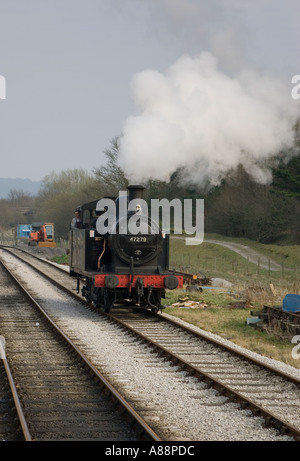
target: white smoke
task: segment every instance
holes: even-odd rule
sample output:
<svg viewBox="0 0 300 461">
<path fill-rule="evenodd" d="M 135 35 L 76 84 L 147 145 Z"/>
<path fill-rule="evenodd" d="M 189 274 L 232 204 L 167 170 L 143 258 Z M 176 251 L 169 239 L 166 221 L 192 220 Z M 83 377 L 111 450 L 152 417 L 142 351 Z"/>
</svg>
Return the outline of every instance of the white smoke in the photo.
<svg viewBox="0 0 300 461">
<path fill-rule="evenodd" d="M 164 74 L 155 70 L 147 70 L 134 76 L 132 83 L 132 92 L 138 113 L 125 121 L 120 142 L 120 164 L 130 181 L 140 181 L 150 179 L 168 180 L 173 172 L 178 169 L 184 169 L 190 181 L 201 183 L 207 179 L 212 183 L 217 183 L 226 173 L 240 164 L 259 182 L 267 182 L 270 178 L 270 174 L 263 162 L 274 156 L 282 149 L 292 145 L 293 141 L 293 125 L 297 117 L 296 107 L 291 97 L 290 89 L 276 78 L 250 70 L 243 70 L 234 76 L 226 74 L 219 69 L 217 59 L 208 51 L 193 57 L 188 55 L 180 57 Z"/>
</svg>

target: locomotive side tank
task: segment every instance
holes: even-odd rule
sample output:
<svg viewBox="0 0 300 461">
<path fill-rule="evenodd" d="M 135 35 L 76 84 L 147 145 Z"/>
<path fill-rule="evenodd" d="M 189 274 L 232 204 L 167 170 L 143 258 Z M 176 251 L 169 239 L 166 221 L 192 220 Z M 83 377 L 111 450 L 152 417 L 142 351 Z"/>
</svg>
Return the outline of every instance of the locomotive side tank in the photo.
<svg viewBox="0 0 300 461">
<path fill-rule="evenodd" d="M 161 300 L 165 295 L 165 289 L 174 289 L 183 285 L 183 278 L 169 272 L 169 234 L 163 235 L 158 224 L 154 222 L 143 209 L 144 200 L 142 200 L 144 187 L 140 186 L 129 186 L 127 194 L 116 198 L 108 197 L 85 204 L 79 207 L 82 222 L 79 228 L 70 229 L 70 276 L 77 277 L 79 289 L 79 280 L 84 279 L 82 295 L 89 301 L 109 312 L 114 304 L 124 302 L 146 307 L 156 312 L 161 308 Z M 109 214 L 107 205 L 113 203 L 114 213 Z M 137 225 L 132 226 L 132 222 Z"/>
</svg>

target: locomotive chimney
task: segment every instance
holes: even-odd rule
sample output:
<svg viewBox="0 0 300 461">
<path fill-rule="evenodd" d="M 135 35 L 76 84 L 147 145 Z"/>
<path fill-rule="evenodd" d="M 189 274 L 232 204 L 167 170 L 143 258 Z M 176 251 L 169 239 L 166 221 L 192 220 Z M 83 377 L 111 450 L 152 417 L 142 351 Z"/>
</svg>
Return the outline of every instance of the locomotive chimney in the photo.
<svg viewBox="0 0 300 461">
<path fill-rule="evenodd" d="M 129 202 L 134 199 L 142 199 L 143 197 L 143 192 L 145 188 L 144 186 L 138 185 L 131 185 L 129 186 L 128 187 L 128 198 Z"/>
</svg>

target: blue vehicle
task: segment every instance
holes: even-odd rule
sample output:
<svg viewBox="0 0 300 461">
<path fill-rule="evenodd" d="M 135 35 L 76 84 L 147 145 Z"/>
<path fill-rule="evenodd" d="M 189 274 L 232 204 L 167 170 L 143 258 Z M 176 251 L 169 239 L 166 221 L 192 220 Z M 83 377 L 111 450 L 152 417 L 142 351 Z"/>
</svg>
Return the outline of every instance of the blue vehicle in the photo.
<svg viewBox="0 0 300 461">
<path fill-rule="evenodd" d="M 28 238 L 30 237 L 30 233 L 32 229 L 32 225 L 30 224 L 20 224 L 18 225 L 17 226 L 17 238 Z"/>
</svg>

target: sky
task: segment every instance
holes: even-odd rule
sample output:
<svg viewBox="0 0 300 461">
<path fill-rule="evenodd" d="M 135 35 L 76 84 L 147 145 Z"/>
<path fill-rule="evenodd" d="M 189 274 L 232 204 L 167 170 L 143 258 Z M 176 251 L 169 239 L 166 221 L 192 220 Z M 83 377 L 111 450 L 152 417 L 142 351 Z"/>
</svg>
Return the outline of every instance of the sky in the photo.
<svg viewBox="0 0 300 461">
<path fill-rule="evenodd" d="M 120 161 L 129 177 L 136 182 L 149 176 L 167 180 L 174 168 L 186 168 L 190 179 L 197 181 L 209 176 L 213 182 L 241 161 L 263 181 L 268 177 L 259 162 L 290 142 L 289 128 L 300 110 L 300 102 L 291 97 L 292 77 L 300 74 L 300 4 L 298 0 L 38 0 L 0 0 L 0 178 L 28 178 L 35 181 L 41 180 L 49 173 L 78 168 L 91 172 L 105 163 L 104 150 L 110 147 L 112 138 L 122 135 Z"/>
</svg>

